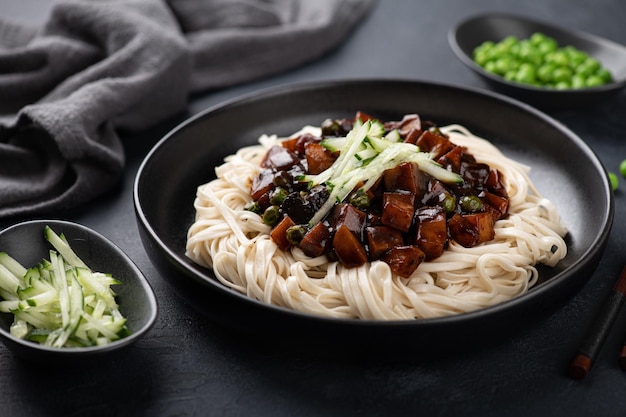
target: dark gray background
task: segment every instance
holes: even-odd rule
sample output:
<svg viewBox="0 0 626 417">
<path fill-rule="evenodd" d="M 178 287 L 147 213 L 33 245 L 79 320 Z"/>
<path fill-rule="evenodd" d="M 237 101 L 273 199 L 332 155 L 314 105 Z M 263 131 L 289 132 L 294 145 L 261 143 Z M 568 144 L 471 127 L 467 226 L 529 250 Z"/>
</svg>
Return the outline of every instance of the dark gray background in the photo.
<svg viewBox="0 0 626 417">
<path fill-rule="evenodd" d="M 222 101 L 263 88 L 300 81 L 387 77 L 427 80 L 481 87 L 486 85 L 458 61 L 447 44 L 447 30 L 466 16 L 487 11 L 516 12 L 596 34 L 626 45 L 626 3 L 613 0 L 556 0 L 523 2 L 515 0 L 382 0 L 354 33 L 341 47 L 315 62 L 282 75 L 192 98 L 188 113 L 141 133 L 123 134 L 128 160 L 124 183 L 95 202 L 67 214 L 67 219 L 78 221 L 104 234 L 126 251 L 148 277 L 160 302 L 160 315 L 152 331 L 129 350 L 92 366 L 50 370 L 24 363 L 0 345 L 0 416 L 154 415 L 163 416 L 217 415 L 296 416 L 396 415 L 617 416 L 626 413 L 626 375 L 617 367 L 617 354 L 626 330 L 626 317 L 619 319 L 587 379 L 575 382 L 566 375 L 567 367 L 594 315 L 626 260 L 626 225 L 624 221 L 626 198 L 626 178 L 616 193 L 616 217 L 608 246 L 600 266 L 581 292 L 553 316 L 480 352 L 464 354 L 460 339 L 458 355 L 416 364 L 334 363 L 297 354 L 287 355 L 260 350 L 226 333 L 196 313 L 172 293 L 150 263 L 140 243 L 132 203 L 132 186 L 138 165 L 154 143 L 185 117 Z M 626 93 L 622 93 L 615 101 L 585 110 L 566 110 L 550 113 L 580 136 L 592 147 L 608 170 L 617 171 L 619 162 L 626 157 Z M 44 20 L 50 3 L 42 0 L 1 0 L 0 15 L 36 24 Z M 19 221 L 2 219 L 0 229 Z"/>
</svg>

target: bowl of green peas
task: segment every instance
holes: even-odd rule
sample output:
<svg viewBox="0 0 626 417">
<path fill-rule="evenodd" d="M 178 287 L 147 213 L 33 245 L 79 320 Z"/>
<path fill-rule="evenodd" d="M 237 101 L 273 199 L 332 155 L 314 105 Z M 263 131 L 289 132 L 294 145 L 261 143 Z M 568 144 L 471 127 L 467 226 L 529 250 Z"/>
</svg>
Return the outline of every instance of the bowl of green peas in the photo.
<svg viewBox="0 0 626 417">
<path fill-rule="evenodd" d="M 568 108 L 589 105 L 608 100 L 621 91 L 626 84 L 626 47 L 606 39 L 580 31 L 561 27 L 524 17 L 510 14 L 483 14 L 466 19 L 450 29 L 448 38 L 450 46 L 459 59 L 490 85 L 499 91 L 541 108 L 546 109 Z"/>
</svg>

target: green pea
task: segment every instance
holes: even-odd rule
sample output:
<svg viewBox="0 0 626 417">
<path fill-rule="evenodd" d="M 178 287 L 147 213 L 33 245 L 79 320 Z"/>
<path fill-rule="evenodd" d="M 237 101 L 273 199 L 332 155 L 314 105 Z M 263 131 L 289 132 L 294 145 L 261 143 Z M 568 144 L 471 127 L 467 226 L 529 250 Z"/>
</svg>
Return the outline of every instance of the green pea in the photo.
<svg viewBox="0 0 626 417">
<path fill-rule="evenodd" d="M 495 69 L 499 74 L 504 75 L 508 72 L 517 70 L 520 66 L 520 62 L 512 56 L 506 56 L 501 58 L 500 58 L 495 61 Z"/>
<path fill-rule="evenodd" d="M 288 242 L 292 245 L 296 246 L 300 243 L 307 232 L 308 228 L 304 225 L 295 225 L 287 228 L 286 233 L 286 238 Z"/>
<path fill-rule="evenodd" d="M 612 77 L 611 73 L 608 69 L 604 68 L 601 68 L 594 74 L 599 77 L 606 83 L 612 82 Z"/>
<path fill-rule="evenodd" d="M 573 73 L 569 68 L 570 67 L 559 67 L 555 68 L 552 74 L 552 80 L 558 84 L 558 83 L 563 82 L 569 82 L 572 77 Z"/>
<path fill-rule="evenodd" d="M 604 80 L 597 76 L 593 75 L 587 78 L 585 83 L 586 87 L 597 87 L 605 84 Z"/>
<path fill-rule="evenodd" d="M 570 82 L 563 80 L 565 81 L 558 81 L 554 86 L 555 89 L 562 90 L 570 89 L 572 86 Z"/>
<path fill-rule="evenodd" d="M 622 160 L 619 166 L 619 171 L 622 176 L 626 178 L 626 159 L 624 160 Z"/>
<path fill-rule="evenodd" d="M 568 55 L 562 51 L 558 51 L 551 52 L 544 57 L 546 61 L 554 64 L 557 66 L 561 67 L 565 67 L 569 66 L 570 63 Z"/>
<path fill-rule="evenodd" d="M 473 58 L 479 65 L 483 66 L 488 61 L 493 59 L 495 55 L 494 47 L 494 43 L 490 41 L 486 41 L 474 49 L 473 54 Z"/>
<path fill-rule="evenodd" d="M 494 51 L 500 56 L 505 55 L 510 53 L 510 48 L 511 50 L 512 45 L 507 43 L 499 43 L 494 46 Z"/>
<path fill-rule="evenodd" d="M 566 46 L 563 50 L 567 55 L 569 59 L 570 65 L 574 67 L 579 65 L 589 58 L 589 57 L 585 52 L 577 50 L 577 49 L 571 46 Z"/>
<path fill-rule="evenodd" d="M 500 43 L 509 47 L 510 49 L 510 47 L 519 43 L 519 39 L 515 36 L 511 35 L 506 37 L 500 42 Z"/>
<path fill-rule="evenodd" d="M 553 73 L 556 68 L 555 64 L 547 63 L 540 66 L 537 71 L 537 77 L 541 82 L 546 83 L 551 82 L 553 79 Z"/>
<path fill-rule="evenodd" d="M 496 65 L 494 61 L 488 61 L 485 65 L 484 67 L 485 71 L 492 73 L 497 74 L 497 70 Z"/>
<path fill-rule="evenodd" d="M 585 65 L 584 61 L 583 63 L 575 67 L 575 73 L 581 76 L 586 78 L 592 75 L 593 73 L 593 69 L 589 66 Z"/>
<path fill-rule="evenodd" d="M 474 53 L 474 57 L 473 58 L 476 63 L 481 66 L 485 66 L 486 63 L 491 60 L 491 54 L 485 51 L 478 51 Z"/>
<path fill-rule="evenodd" d="M 278 223 L 280 216 L 280 211 L 278 206 L 274 205 L 272 205 L 267 208 L 264 212 L 262 217 L 263 223 L 264 223 L 270 226 L 274 226 Z"/>
<path fill-rule="evenodd" d="M 531 35 L 529 39 L 531 44 L 537 46 L 546 41 L 547 37 L 546 35 L 540 32 L 536 32 Z"/>
<path fill-rule="evenodd" d="M 517 73 L 515 70 L 511 70 L 504 74 L 504 78 L 509 81 L 515 81 L 515 77 Z"/>
<path fill-rule="evenodd" d="M 537 46 L 538 50 L 541 55 L 545 55 L 556 50 L 558 46 L 555 40 L 551 38 L 546 38 L 542 43 Z"/>
<path fill-rule="evenodd" d="M 601 68 L 601 66 L 600 62 L 596 59 L 589 57 L 582 63 L 586 66 L 591 69 L 592 72 L 595 72 Z"/>
<path fill-rule="evenodd" d="M 583 88 L 586 87 L 586 79 L 580 75 L 578 74 L 574 74 L 571 79 L 571 87 L 577 89 Z"/>
<path fill-rule="evenodd" d="M 532 52 L 533 48 L 531 44 L 527 42 L 522 41 L 516 45 L 516 48 L 514 48 L 515 54 L 517 57 L 521 58 L 527 55 Z"/>
<path fill-rule="evenodd" d="M 519 68 L 514 79 L 518 82 L 523 83 L 532 84 L 536 83 L 536 73 L 535 68 L 532 64 L 524 63 Z"/>
<path fill-rule="evenodd" d="M 617 176 L 615 173 L 611 172 L 609 172 L 608 175 L 611 187 L 613 191 L 617 190 L 619 185 L 619 181 Z"/>
<path fill-rule="evenodd" d="M 521 49 L 522 48 L 532 48 L 532 45 L 529 39 L 527 38 L 525 39 L 521 39 L 518 43 Z"/>
<path fill-rule="evenodd" d="M 537 51 L 533 49 L 526 49 L 528 50 L 520 51 L 520 52 L 519 56 L 522 61 L 533 64 L 533 65 L 537 66 L 541 64 L 543 60 L 542 55 Z"/>
<path fill-rule="evenodd" d="M 493 48 L 495 46 L 495 42 L 491 41 L 486 41 L 481 44 L 478 48 L 484 50 Z"/>
<path fill-rule="evenodd" d="M 276 187 L 275 189 L 270 192 L 269 198 L 270 204 L 275 205 L 281 205 L 288 195 L 288 192 L 282 187 Z"/>
</svg>

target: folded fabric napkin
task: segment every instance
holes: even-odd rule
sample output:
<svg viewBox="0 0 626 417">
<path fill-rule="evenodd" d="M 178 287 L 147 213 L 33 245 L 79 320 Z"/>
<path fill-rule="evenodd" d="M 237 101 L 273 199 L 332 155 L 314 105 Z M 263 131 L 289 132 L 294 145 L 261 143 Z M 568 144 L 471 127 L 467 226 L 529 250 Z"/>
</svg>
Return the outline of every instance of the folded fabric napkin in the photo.
<svg viewBox="0 0 626 417">
<path fill-rule="evenodd" d="M 124 151 L 117 130 L 122 129 L 143 129 L 183 110 L 191 94 L 236 84 L 283 71 L 316 58 L 340 43 L 373 5 L 374 0 L 100 0 L 56 1 L 44 26 L 33 28 L 0 19 L 0 217 L 54 213 L 80 205 L 104 193 L 120 180 L 125 164 Z"/>
</svg>

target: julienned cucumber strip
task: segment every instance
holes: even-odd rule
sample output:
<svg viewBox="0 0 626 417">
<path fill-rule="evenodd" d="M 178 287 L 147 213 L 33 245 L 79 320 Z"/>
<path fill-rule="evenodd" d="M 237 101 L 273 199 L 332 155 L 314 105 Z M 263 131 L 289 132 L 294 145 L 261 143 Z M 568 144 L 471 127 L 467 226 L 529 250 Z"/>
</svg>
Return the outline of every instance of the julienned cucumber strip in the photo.
<svg viewBox="0 0 626 417">
<path fill-rule="evenodd" d="M 44 236 L 50 243 L 61 255 L 67 263 L 74 267 L 87 267 L 84 263 L 76 254 L 71 248 L 67 241 L 63 235 L 58 235 L 47 225 L 44 229 Z"/>
<path fill-rule="evenodd" d="M 12 258 L 5 252 L 0 252 L 0 263 L 10 272 L 14 275 L 18 277 L 22 277 L 26 275 L 27 271 L 24 267 Z"/>
<path fill-rule="evenodd" d="M 10 330 L 14 336 L 57 348 L 90 346 L 108 344 L 129 334 L 125 319 L 121 313 L 111 286 L 121 283 L 109 274 L 92 271 L 75 253 L 64 236 L 57 234 L 47 225 L 44 230 L 44 238 L 55 248 L 49 252 L 49 259 L 43 259 L 36 267 L 26 268 L 5 252 L 0 252 L 0 312 L 14 313 L 14 320 Z"/>
</svg>

